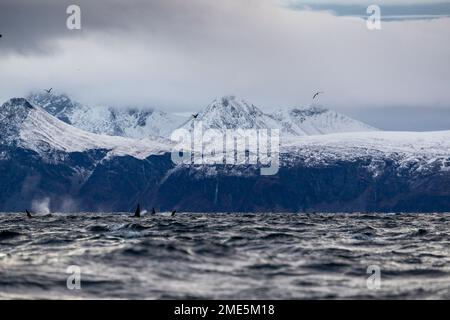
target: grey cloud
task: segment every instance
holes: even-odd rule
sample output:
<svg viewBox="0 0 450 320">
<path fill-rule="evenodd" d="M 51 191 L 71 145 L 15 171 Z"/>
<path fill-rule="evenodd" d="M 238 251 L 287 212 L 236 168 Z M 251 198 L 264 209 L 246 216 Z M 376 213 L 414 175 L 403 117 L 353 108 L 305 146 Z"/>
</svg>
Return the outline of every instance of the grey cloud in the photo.
<svg viewBox="0 0 450 320">
<path fill-rule="evenodd" d="M 54 46 L 52 40 L 67 33 L 65 26 L 65 10 L 64 1 L 35 1 L 13 0 L 2 0 L 0 3 L 0 32 L 2 36 L 0 44 L 0 53 L 8 53 L 15 51 L 22 54 L 35 53 L 49 53 Z"/>
<path fill-rule="evenodd" d="M 229 15 L 238 6 L 249 10 L 268 0 L 246 0 L 246 5 L 241 5 L 237 0 L 230 0 L 226 3 L 219 4 L 215 1 L 203 0 L 130 0 L 126 1 L 114 0 L 79 0 L 74 3 L 81 7 L 82 19 L 82 30 L 77 31 L 66 29 L 66 8 L 75 2 L 71 0 L 1 0 L 0 5 L 0 29 L 3 35 L 0 49 L 0 53 L 15 51 L 23 54 L 52 53 L 58 48 L 58 40 L 83 36 L 88 37 L 98 32 L 104 32 L 110 34 L 121 31 L 120 37 L 135 37 L 136 33 L 145 34 L 149 40 L 154 38 L 158 39 L 170 35 L 172 41 L 181 41 L 186 40 L 185 35 L 190 31 L 197 31 L 196 38 L 186 39 L 190 41 L 201 40 L 207 33 L 208 28 L 234 28 L 233 24 L 223 20 L 224 16 Z"/>
<path fill-rule="evenodd" d="M 316 90 L 326 91 L 320 102 L 331 108 L 350 111 L 356 113 L 382 106 L 401 106 L 448 109 L 450 105 L 450 65 L 447 60 L 450 55 L 450 18 L 429 21 L 385 22 L 380 31 L 368 31 L 363 20 L 349 17 L 337 17 L 325 12 L 310 12 L 287 10 L 275 0 L 238 0 L 216 1 L 207 0 L 97 1 L 77 0 L 82 10 L 82 32 L 66 30 L 66 8 L 72 1 L 36 1 L 2 0 L 0 4 L 0 32 L 5 35 L 0 40 L 0 99 L 5 100 L 13 96 L 26 95 L 28 91 L 52 87 L 88 104 L 130 105 L 156 107 L 167 111 L 184 112 L 201 108 L 217 96 L 228 94 L 239 95 L 267 109 L 311 103 L 311 95 Z"/>
</svg>

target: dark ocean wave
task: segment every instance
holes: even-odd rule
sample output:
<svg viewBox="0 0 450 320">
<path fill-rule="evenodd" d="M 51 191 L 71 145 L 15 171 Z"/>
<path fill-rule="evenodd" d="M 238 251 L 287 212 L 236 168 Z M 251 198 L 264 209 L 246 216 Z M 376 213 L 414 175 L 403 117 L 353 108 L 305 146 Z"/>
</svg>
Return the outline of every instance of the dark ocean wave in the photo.
<svg viewBox="0 0 450 320">
<path fill-rule="evenodd" d="M 180 214 L 172 218 L 168 214 L 148 215 L 136 220 L 128 214 L 93 214 L 85 213 L 66 215 L 38 216 L 28 221 L 22 214 L 0 214 L 0 298 L 98 298 L 163 299 L 174 298 L 271 299 L 280 298 L 293 299 L 312 298 L 316 299 L 393 298 L 450 298 L 450 215 L 442 214 L 307 214 Z M 68 266 L 79 266 L 81 273 L 81 290 L 73 291 L 66 288 Z M 367 280 L 373 266 L 379 267 L 381 275 L 381 288 L 377 290 L 368 289 Z"/>
<path fill-rule="evenodd" d="M 21 234 L 21 233 L 13 231 L 5 230 L 0 230 L 0 241 L 2 240 L 9 239 L 20 236 Z"/>
</svg>

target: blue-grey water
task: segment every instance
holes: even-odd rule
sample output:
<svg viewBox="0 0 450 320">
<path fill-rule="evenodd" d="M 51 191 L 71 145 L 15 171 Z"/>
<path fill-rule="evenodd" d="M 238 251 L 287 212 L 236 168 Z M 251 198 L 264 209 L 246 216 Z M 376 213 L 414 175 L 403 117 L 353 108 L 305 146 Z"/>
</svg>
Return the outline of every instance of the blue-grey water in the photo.
<svg viewBox="0 0 450 320">
<path fill-rule="evenodd" d="M 79 299 L 104 298 L 123 299 L 353 299 L 359 298 L 414 299 L 450 299 L 450 214 L 182 214 L 172 217 L 163 214 L 135 219 L 126 214 L 57 214 L 37 217 L 29 220 L 22 214 L 6 214 L 0 214 L 0 298 Z M 68 290 L 67 285 L 67 268 L 73 265 L 80 267 L 80 290 Z M 369 265 L 380 267 L 379 290 L 367 283 Z"/>
</svg>

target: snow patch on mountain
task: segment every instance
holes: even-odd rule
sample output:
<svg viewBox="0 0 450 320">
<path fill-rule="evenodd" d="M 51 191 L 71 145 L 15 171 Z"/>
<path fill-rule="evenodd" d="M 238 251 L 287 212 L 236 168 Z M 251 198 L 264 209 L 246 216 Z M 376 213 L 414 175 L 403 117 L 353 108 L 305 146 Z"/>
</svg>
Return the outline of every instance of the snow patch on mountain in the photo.
<svg viewBox="0 0 450 320">
<path fill-rule="evenodd" d="M 177 116 L 153 109 L 121 108 L 116 108 L 101 106 L 90 107 L 73 101 L 65 95 L 60 95 L 44 93 L 33 93 L 27 98 L 30 102 L 40 106 L 52 115 L 59 119 L 80 129 L 94 133 L 115 136 L 120 136 L 139 139 L 153 136 L 168 137 L 178 127 L 187 120 L 185 117 Z"/>
</svg>

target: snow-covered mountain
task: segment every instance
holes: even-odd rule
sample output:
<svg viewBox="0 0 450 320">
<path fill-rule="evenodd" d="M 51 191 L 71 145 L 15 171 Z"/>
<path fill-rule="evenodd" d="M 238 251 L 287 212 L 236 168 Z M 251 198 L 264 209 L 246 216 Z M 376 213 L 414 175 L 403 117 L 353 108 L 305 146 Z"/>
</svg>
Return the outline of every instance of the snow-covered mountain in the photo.
<svg viewBox="0 0 450 320">
<path fill-rule="evenodd" d="M 122 108 L 118 109 L 107 107 L 89 107 L 73 101 L 65 95 L 59 95 L 44 93 L 34 93 L 27 98 L 30 102 L 40 106 L 52 115 L 65 122 L 83 130 L 94 133 L 135 138 L 143 138 L 151 136 L 159 136 L 168 138 L 174 130 L 180 127 L 191 131 L 195 123 L 201 121 L 204 129 L 216 129 L 223 131 L 230 129 L 279 129 L 283 136 L 293 137 L 298 136 L 350 132 L 376 131 L 376 129 L 366 124 L 325 108 L 317 106 L 285 109 L 281 109 L 273 113 L 266 113 L 253 104 L 233 96 L 227 96 L 216 99 L 198 114 L 197 118 L 186 118 L 155 110 L 143 110 Z"/>
<path fill-rule="evenodd" d="M 319 135 L 335 133 L 356 132 L 378 131 L 379 130 L 362 122 L 328 109 L 318 106 L 313 106 L 301 108 L 297 107 L 287 109 L 281 109 L 271 114 L 272 117 L 279 122 L 283 133 L 295 136 L 314 135 Z"/>
<path fill-rule="evenodd" d="M 108 150 L 110 156 L 117 155 L 129 155 L 139 158 L 145 158 L 152 154 L 156 154 L 170 150 L 170 142 L 164 138 L 158 137 L 151 137 L 139 140 L 135 140 L 128 138 L 96 134 L 79 129 L 64 122 L 54 117 L 40 107 L 29 103 L 26 99 L 20 98 L 13 98 L 1 106 L 0 113 L 0 140 L 2 144 L 16 146 L 37 152 L 44 157 L 53 152 L 64 152 L 68 153 L 99 149 Z"/>
<path fill-rule="evenodd" d="M 445 171 L 450 169 L 450 131 L 432 132 L 390 132 L 372 131 L 374 132 L 344 133 L 293 137 L 287 140 L 281 141 L 281 164 L 290 166 L 301 158 L 311 165 L 321 165 L 341 160 L 352 161 L 356 159 L 390 159 L 401 163 L 418 162 L 422 170 L 436 165 Z M 35 151 L 43 157 L 54 151 L 70 153 L 91 150 L 107 150 L 109 156 L 121 156 L 128 155 L 142 160 L 153 154 L 170 153 L 174 144 L 168 139 L 161 137 L 150 137 L 143 139 L 136 139 L 96 134 L 79 129 L 64 122 L 51 115 L 41 108 L 22 98 L 13 98 L 0 107 L 0 142 L 5 145 L 13 145 Z M 198 118 L 208 124 L 210 128 L 218 129 L 229 128 L 264 128 L 273 125 L 271 117 L 263 113 L 253 105 L 232 99 L 216 101 L 207 108 Z M 213 117 L 226 114 L 233 117 Z"/>
<path fill-rule="evenodd" d="M 170 114 L 154 109 L 118 108 L 114 108 L 102 106 L 87 106 L 71 100 L 67 95 L 62 95 L 43 93 L 34 93 L 29 95 L 27 99 L 32 103 L 40 106 L 52 115 L 63 121 L 76 127 L 94 133 L 103 134 L 113 136 L 120 136 L 132 138 L 144 138 L 152 136 L 158 136 L 165 137 L 170 136 L 171 132 L 187 120 L 186 118 Z"/>
<path fill-rule="evenodd" d="M 175 164 L 171 159 L 172 143 L 165 138 L 149 138 L 140 140 L 89 133 L 65 123 L 24 99 L 14 98 L 3 104 L 0 108 L 0 210 L 20 211 L 43 198 L 50 198 L 51 210 L 97 211 L 101 212 L 131 210 L 139 202 L 143 207 L 170 210 L 202 212 L 333 212 L 377 211 L 440 212 L 448 211 L 450 207 L 450 145 L 450 131 L 418 133 L 414 132 L 362 132 L 293 137 L 282 142 L 280 150 L 280 167 L 276 177 L 260 176 L 260 165 L 197 165 Z M 266 125 L 265 116 L 249 104 L 239 110 L 236 106 L 229 111 L 237 113 L 237 119 L 244 120 L 249 112 L 258 120 L 251 123 L 254 127 Z M 226 102 L 220 101 L 218 107 L 229 107 Z M 217 123 L 219 130 L 223 123 Z M 230 126 L 243 124 L 229 123 Z M 67 208 L 67 203 L 74 204 Z"/>
<path fill-rule="evenodd" d="M 233 96 L 227 96 L 215 100 L 203 110 L 201 111 L 196 119 L 192 119 L 182 126 L 190 131 L 196 122 L 201 121 L 204 129 L 216 129 L 223 131 L 230 129 L 279 129 L 283 136 L 292 136 L 319 135 L 334 133 L 374 131 L 379 130 L 366 124 L 330 110 L 316 106 L 300 108 L 282 109 L 273 113 L 265 113 L 256 106 L 242 99 L 237 98 Z"/>
<path fill-rule="evenodd" d="M 278 129 L 280 124 L 270 116 L 261 111 L 258 107 L 241 99 L 239 99 L 233 96 L 228 96 L 216 99 L 204 109 L 200 111 L 196 119 L 192 118 L 181 127 L 188 130 L 193 129 L 195 123 L 201 121 L 204 129 L 215 129 L 223 132 L 228 129 L 267 129 L 269 128 Z"/>
</svg>

